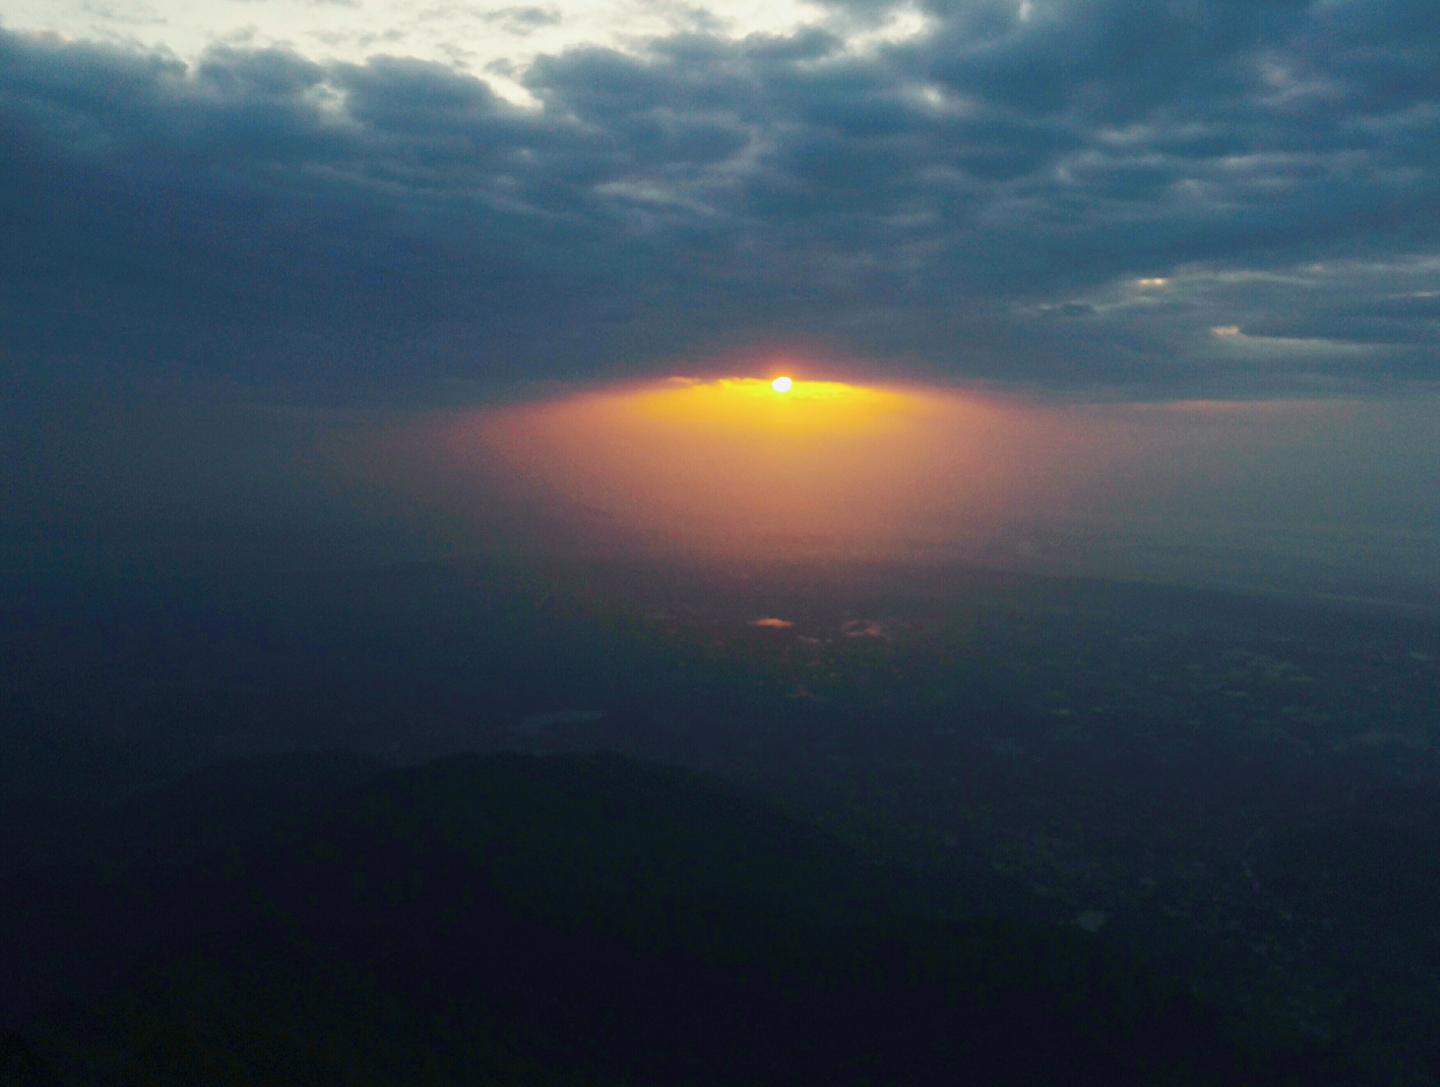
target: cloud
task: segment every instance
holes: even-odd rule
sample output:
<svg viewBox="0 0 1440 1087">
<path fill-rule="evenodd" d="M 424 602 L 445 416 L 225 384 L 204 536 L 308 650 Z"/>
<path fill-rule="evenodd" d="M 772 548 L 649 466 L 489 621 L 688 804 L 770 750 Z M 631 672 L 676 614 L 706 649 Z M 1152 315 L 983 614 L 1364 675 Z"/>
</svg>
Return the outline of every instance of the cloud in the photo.
<svg viewBox="0 0 1440 1087">
<path fill-rule="evenodd" d="M 562 15 L 557 9 L 544 7 L 516 5 L 484 12 L 482 16 L 485 22 L 497 25 L 511 34 L 525 34 L 544 27 L 556 25 L 562 21 Z"/>
<path fill-rule="evenodd" d="M 190 66 L 162 53 L 0 31 L 0 323 L 7 366 L 34 379 L 57 372 L 138 383 L 185 378 L 285 390 L 287 396 L 398 402 L 529 380 L 587 380 L 672 368 L 676 358 L 799 342 L 932 379 L 974 380 L 1083 395 L 1216 396 L 1389 389 L 1440 380 L 1440 76 L 1440 48 L 1421 2 L 1132 4 L 1111 0 L 1042 0 L 934 2 L 915 36 L 859 48 L 844 27 L 885 22 L 886 6 L 853 6 L 794 35 L 731 37 L 706 26 L 617 48 L 575 47 L 512 74 L 540 105 L 517 107 L 473 75 L 404 56 L 325 64 L 288 51 L 214 48 Z M 505 25 L 545 23 L 551 8 L 496 10 Z M 1229 350 L 1214 328 L 1243 329 L 1247 351 Z"/>
</svg>

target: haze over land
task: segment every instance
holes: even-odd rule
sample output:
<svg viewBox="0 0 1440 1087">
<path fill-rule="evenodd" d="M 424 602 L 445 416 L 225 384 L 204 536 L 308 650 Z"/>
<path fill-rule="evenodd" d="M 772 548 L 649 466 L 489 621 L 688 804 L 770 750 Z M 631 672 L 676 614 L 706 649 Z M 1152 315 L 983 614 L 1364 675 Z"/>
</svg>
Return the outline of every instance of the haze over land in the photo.
<svg viewBox="0 0 1440 1087">
<path fill-rule="evenodd" d="M 271 1082 L 1083 1083 L 1433 1087 L 1440 1082 L 1440 838 L 1440 45 L 1433 0 L 872 0 L 401 5 L 390 0 L 8 0 L 0 11 L 0 1045 L 0 1080 L 30 1087 Z"/>
</svg>

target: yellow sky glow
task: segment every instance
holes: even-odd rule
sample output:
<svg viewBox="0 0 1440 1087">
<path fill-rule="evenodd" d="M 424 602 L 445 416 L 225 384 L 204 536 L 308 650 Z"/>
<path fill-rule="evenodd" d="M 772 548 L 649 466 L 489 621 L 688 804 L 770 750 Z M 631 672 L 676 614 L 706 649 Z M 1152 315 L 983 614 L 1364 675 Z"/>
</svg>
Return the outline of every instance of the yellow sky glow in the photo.
<svg viewBox="0 0 1440 1087">
<path fill-rule="evenodd" d="M 1009 409 L 952 392 L 795 378 L 782 396 L 771 378 L 732 377 L 713 380 L 673 379 L 477 413 L 456 425 L 447 444 L 458 453 L 498 458 L 513 481 L 584 516 L 687 551 L 755 555 L 783 548 L 866 555 L 887 549 L 938 506 L 962 508 L 978 520 L 1012 497 L 1018 485 L 1011 470 L 1020 458 L 1008 451 Z"/>
<path fill-rule="evenodd" d="M 768 375 L 707 380 L 678 378 L 575 392 L 546 400 L 428 412 L 330 454 L 356 484 L 393 494 L 404 510 L 431 509 L 455 535 L 455 546 L 538 549 L 570 554 L 666 554 L 722 559 L 892 558 L 943 554 L 1032 563 L 1085 548 L 1087 539 L 1152 539 L 1161 575 L 1205 539 L 1254 549 L 1254 525 L 1358 522 L 1372 496 L 1409 493 L 1405 467 L 1376 463 L 1369 448 L 1379 432 L 1415 451 L 1433 446 L 1433 401 L 1400 412 L 1339 401 L 1070 402 L 1000 397 L 963 388 L 811 380 L 814 364 L 796 362 L 791 393 L 778 396 Z M 1353 479 L 1354 511 L 1337 520 L 1335 490 L 1323 482 L 1338 473 Z M 1122 552 L 1117 569 L 1129 572 L 1133 551 Z M 1399 511 L 1417 523 L 1426 512 L 1406 508 Z"/>
</svg>

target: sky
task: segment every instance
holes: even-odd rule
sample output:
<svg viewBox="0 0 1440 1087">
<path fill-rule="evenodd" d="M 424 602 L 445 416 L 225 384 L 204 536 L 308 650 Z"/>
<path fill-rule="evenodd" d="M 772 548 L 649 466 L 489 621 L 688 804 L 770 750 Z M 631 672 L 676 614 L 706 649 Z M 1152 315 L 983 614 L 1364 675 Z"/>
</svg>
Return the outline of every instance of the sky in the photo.
<svg viewBox="0 0 1440 1087">
<path fill-rule="evenodd" d="M 361 523 L 451 547 L 462 472 L 450 462 L 456 421 L 676 378 L 766 377 L 779 366 L 878 388 L 929 389 L 954 409 L 940 431 L 958 433 L 988 404 L 998 478 L 1073 479 L 1076 456 L 1093 466 L 1086 483 L 1045 488 L 1010 521 L 1032 523 L 1049 507 L 1176 525 L 1181 513 L 1216 526 L 1427 541 L 1440 532 L 1433 482 L 1440 456 L 1440 42 L 1429 0 L 1064 0 L 701 4 L 599 0 L 547 5 L 403 5 L 372 0 L 9 0 L 0 9 L 0 480 L 13 496 L 0 516 L 5 555 L 57 554 L 63 540 L 193 538 L 199 550 L 249 537 L 285 553 L 287 531 L 353 542 Z M 549 464 L 587 459 L 570 428 L 530 431 L 531 475 L 564 492 Z M 981 427 L 924 462 L 931 514 Z M 669 458 L 714 457 L 697 446 Z"/>
</svg>

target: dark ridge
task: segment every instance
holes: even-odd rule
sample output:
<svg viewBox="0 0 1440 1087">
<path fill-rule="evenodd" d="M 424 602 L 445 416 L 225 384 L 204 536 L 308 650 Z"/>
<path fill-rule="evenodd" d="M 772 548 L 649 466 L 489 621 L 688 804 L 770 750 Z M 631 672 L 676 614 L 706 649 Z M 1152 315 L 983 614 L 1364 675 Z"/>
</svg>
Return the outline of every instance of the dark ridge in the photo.
<svg viewBox="0 0 1440 1087">
<path fill-rule="evenodd" d="M 0 1087 L 60 1087 L 58 1081 L 31 1041 L 20 1035 L 12 1032 L 0 1032 Z"/>
<path fill-rule="evenodd" d="M 370 777 L 255 833 L 177 840 L 166 822 L 135 823 L 162 854 L 115 865 L 89 908 L 107 916 L 100 927 L 83 908 L 73 913 L 72 953 L 125 952 L 105 982 L 82 999 L 51 991 L 50 1011 L 29 1034 L 70 1084 L 392 1083 L 759 1084 L 833 1083 L 1146 1084 L 1327 1083 L 1316 1055 L 1289 1039 L 1247 1039 L 1202 1003 L 1076 931 L 1019 923 L 920 920 L 873 866 L 859 864 L 818 832 L 696 774 L 603 754 L 575 757 L 461 756 Z M 167 811 L 229 811 L 224 796 L 255 796 L 293 775 L 256 764 L 219 773 L 224 789 L 166 793 Z"/>
</svg>

